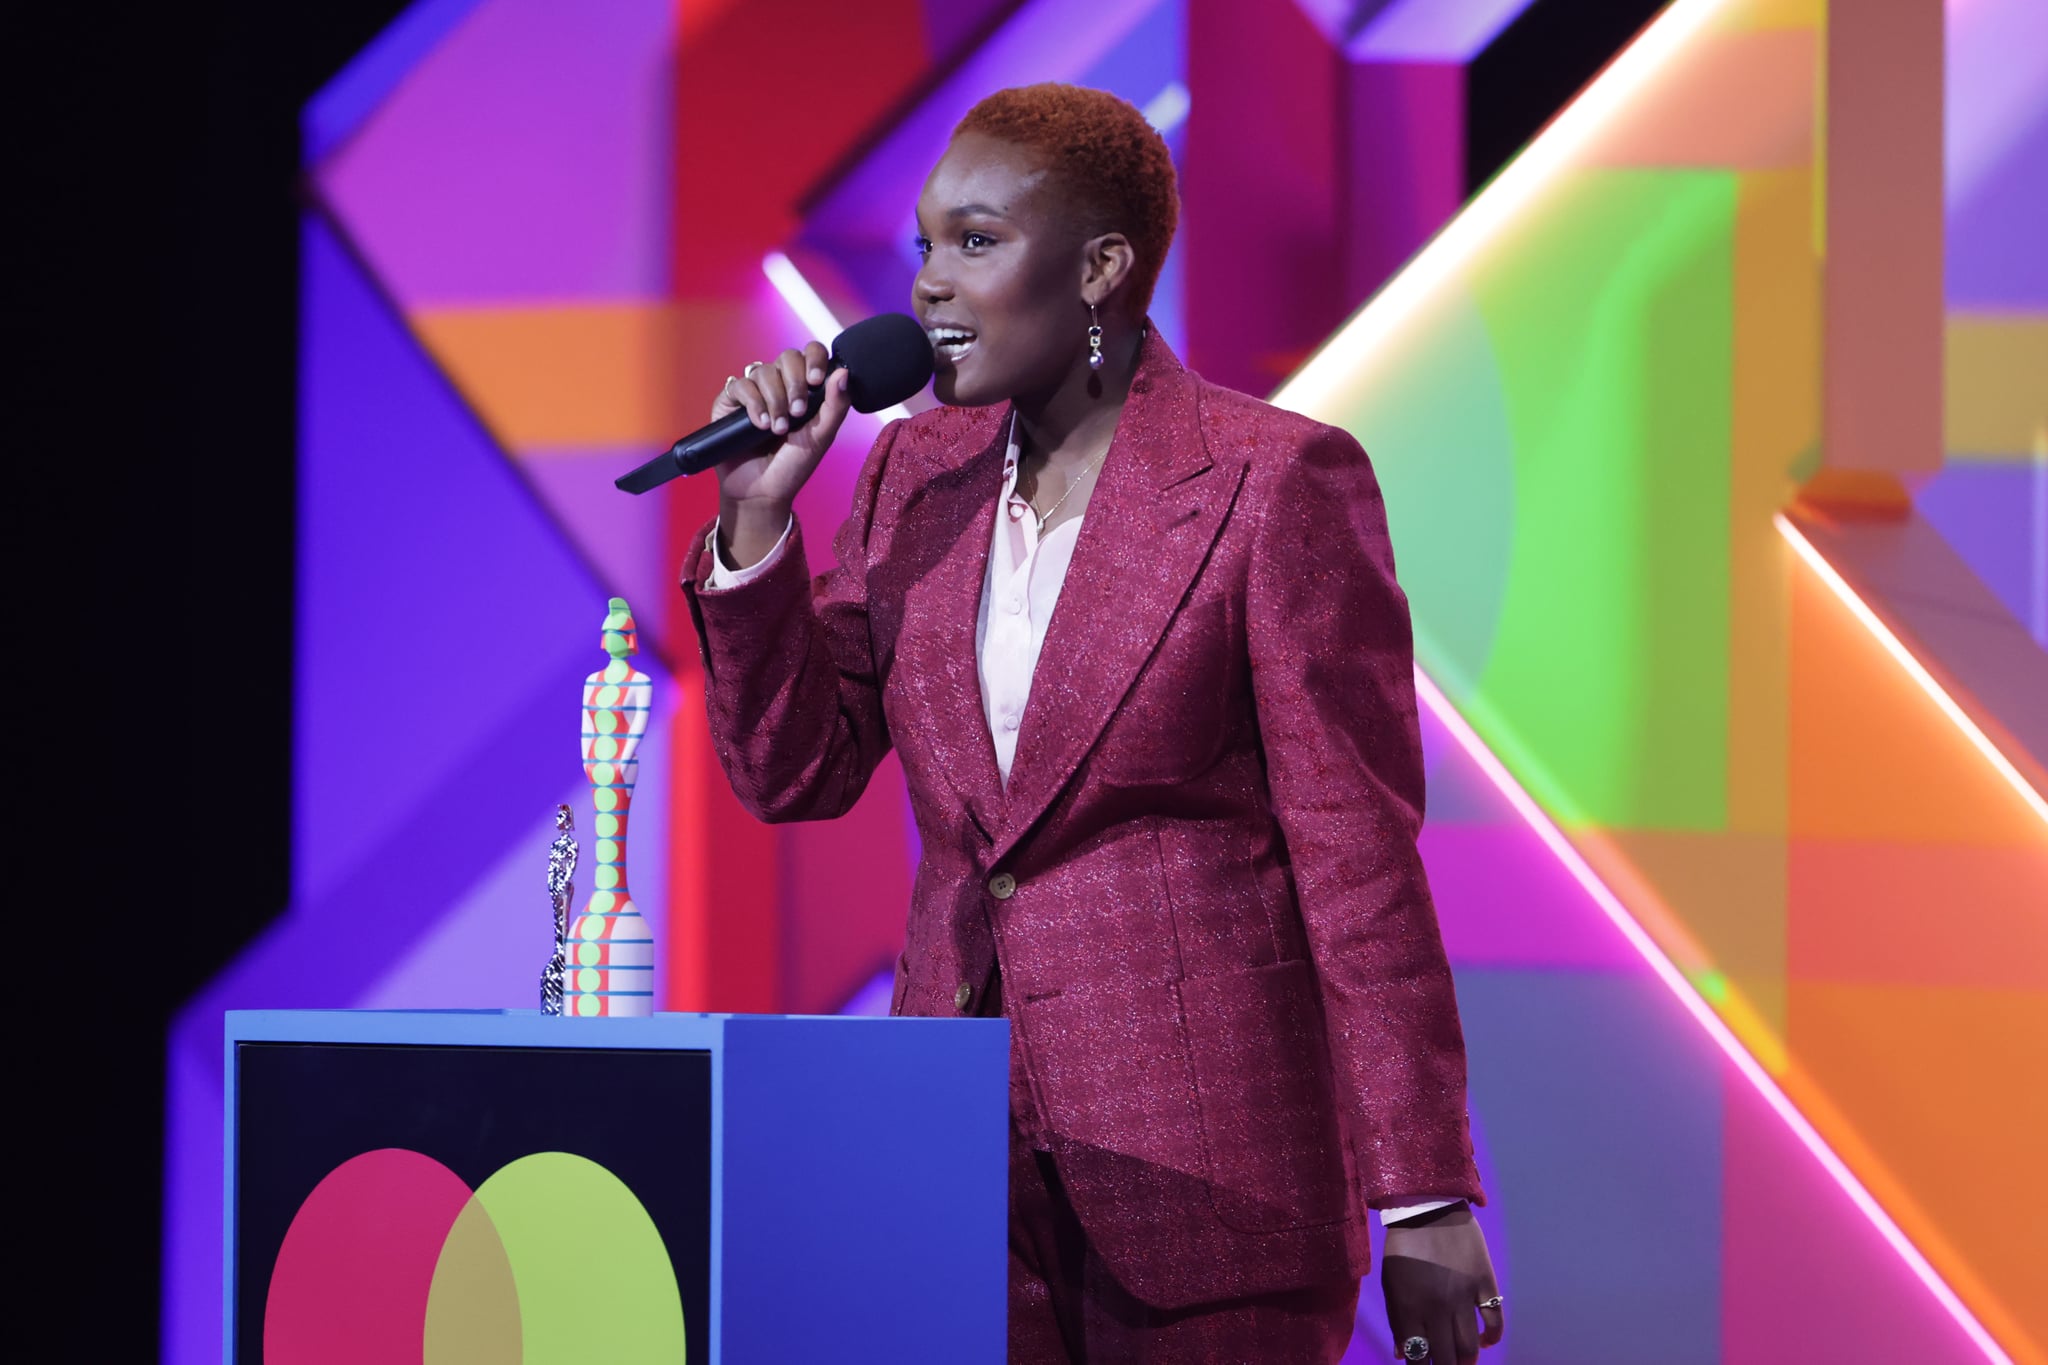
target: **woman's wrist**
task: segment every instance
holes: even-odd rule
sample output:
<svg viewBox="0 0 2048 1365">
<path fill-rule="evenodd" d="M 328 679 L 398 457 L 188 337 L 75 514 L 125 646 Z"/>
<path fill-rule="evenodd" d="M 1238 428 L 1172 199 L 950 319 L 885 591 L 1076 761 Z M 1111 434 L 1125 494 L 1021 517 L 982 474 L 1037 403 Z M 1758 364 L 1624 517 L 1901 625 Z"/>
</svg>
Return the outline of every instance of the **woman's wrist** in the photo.
<svg viewBox="0 0 2048 1365">
<path fill-rule="evenodd" d="M 772 551 L 788 526 L 792 515 L 790 503 L 777 500 L 720 498 L 717 548 L 732 569 L 746 569 L 759 562 Z"/>
<path fill-rule="evenodd" d="M 1440 1222 L 1455 1220 L 1460 1213 L 1469 1213 L 1470 1203 L 1462 1198 L 1424 1212 L 1386 1223 L 1388 1228 L 1416 1228 L 1427 1227 Z"/>
</svg>

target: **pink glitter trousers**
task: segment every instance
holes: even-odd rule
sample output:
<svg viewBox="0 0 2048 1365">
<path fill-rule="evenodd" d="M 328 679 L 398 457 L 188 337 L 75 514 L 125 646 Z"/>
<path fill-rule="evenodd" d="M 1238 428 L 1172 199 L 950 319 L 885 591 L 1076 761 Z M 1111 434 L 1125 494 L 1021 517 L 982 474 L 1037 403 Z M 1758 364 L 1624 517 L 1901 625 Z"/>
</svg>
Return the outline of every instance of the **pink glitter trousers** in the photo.
<svg viewBox="0 0 2048 1365">
<path fill-rule="evenodd" d="M 1147 1306 L 1120 1287 L 1089 1243 L 1047 1155 L 1034 1150 L 1012 1125 L 1010 1175 L 1008 1360 L 1014 1365 L 1336 1365 L 1352 1337 L 1359 1287 L 1358 1281 L 1217 1302 L 1168 1311 Z"/>
</svg>

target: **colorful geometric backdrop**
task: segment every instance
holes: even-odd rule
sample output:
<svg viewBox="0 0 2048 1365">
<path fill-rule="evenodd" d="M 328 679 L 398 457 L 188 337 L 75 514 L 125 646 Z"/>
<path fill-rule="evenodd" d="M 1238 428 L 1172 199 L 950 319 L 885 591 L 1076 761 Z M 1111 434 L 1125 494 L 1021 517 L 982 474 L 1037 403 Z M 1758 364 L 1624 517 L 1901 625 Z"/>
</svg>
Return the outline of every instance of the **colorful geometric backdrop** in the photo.
<svg viewBox="0 0 2048 1365">
<path fill-rule="evenodd" d="M 1183 178 L 1185 220 L 1154 315 L 1195 368 L 1350 427 L 1376 458 L 1416 619 L 1431 783 L 1425 850 L 1466 1018 L 1488 1230 L 1512 1309 L 1502 1361 L 2048 1360 L 2048 1173 L 2038 1157 L 2048 1059 L 2048 383 L 2048 19 L 2028 0 L 1824 8 L 1817 0 L 1678 0 L 1499 175 L 1477 144 L 1502 67 L 1558 0 L 884 0 L 862 7 L 735 0 L 422 0 L 306 109 L 293 885 L 290 912 L 185 1010 L 172 1045 L 165 1357 L 219 1359 L 221 1010 L 232 1007 L 530 1007 L 550 937 L 541 880 L 554 803 L 580 800 L 574 701 L 611 594 L 631 600 L 657 697 L 636 808 L 635 894 L 662 944 L 666 1009 L 859 1010 L 898 950 L 916 843 L 899 782 L 886 772 L 845 820 L 767 830 L 738 811 L 706 746 L 694 645 L 671 578 L 714 490 L 695 479 L 631 500 L 610 479 L 701 419 L 732 363 L 908 299 L 908 206 L 954 119 L 991 88 L 1051 78 L 1115 89 L 1165 131 Z M 857 418 L 798 504 L 813 528 L 836 525 L 874 421 Z M 1385 1331 L 1367 1294 L 1352 1360 L 1378 1359 Z"/>
</svg>

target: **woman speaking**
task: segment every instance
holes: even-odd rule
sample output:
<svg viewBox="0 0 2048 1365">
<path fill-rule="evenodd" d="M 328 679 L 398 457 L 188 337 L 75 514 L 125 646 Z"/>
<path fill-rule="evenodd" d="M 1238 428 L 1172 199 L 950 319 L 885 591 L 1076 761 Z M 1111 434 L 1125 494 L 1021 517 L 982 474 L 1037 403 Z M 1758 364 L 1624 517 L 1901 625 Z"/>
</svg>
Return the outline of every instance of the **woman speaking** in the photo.
<svg viewBox="0 0 2048 1365">
<path fill-rule="evenodd" d="M 793 424 L 829 359 L 817 342 L 729 379 L 712 407 L 789 438 L 770 452 L 719 465 L 720 506 L 681 573 L 704 648 L 711 735 L 739 800 L 764 821 L 829 819 L 849 810 L 892 745 L 899 754 L 922 844 L 891 1012 L 927 1016 L 1007 1015 L 1012 1025 L 1009 1342 L 1013 1362 L 1335 1362 L 1346 1350 L 1369 1253 L 1367 1209 L 1388 1221 L 1382 1279 L 1397 1350 L 1407 1359 L 1470 1362 L 1502 1333 L 1501 1305 L 1484 1241 L 1467 1204 L 1482 1200 L 1468 1138 L 1463 1044 L 1450 975 L 1417 847 L 1424 791 L 1409 622 L 1371 466 L 1351 436 L 1203 381 L 1180 365 L 1145 313 L 1178 217 L 1174 172 L 1165 144 L 1128 102 L 1085 88 L 1046 84 L 995 93 L 967 114 L 921 194 L 914 310 L 934 341 L 940 409 L 887 426 L 866 458 L 830 572 L 813 581 L 792 505 L 847 413 L 846 374 L 832 373 L 814 421 Z"/>
</svg>

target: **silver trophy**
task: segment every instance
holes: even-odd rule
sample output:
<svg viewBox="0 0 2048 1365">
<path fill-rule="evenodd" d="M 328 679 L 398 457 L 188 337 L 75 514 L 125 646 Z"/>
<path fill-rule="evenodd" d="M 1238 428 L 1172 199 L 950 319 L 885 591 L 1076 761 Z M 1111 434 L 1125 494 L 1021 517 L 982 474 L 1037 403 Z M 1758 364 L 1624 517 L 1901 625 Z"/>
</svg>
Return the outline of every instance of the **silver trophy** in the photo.
<svg viewBox="0 0 2048 1365">
<path fill-rule="evenodd" d="M 541 1012 L 547 1016 L 560 1016 L 563 1011 L 564 984 L 569 907 L 573 897 L 573 878 L 579 851 L 573 833 L 573 817 L 569 805 L 558 805 L 555 816 L 557 835 L 550 844 L 546 881 L 553 912 L 554 942 L 552 954 L 545 967 L 541 981 Z"/>
</svg>

